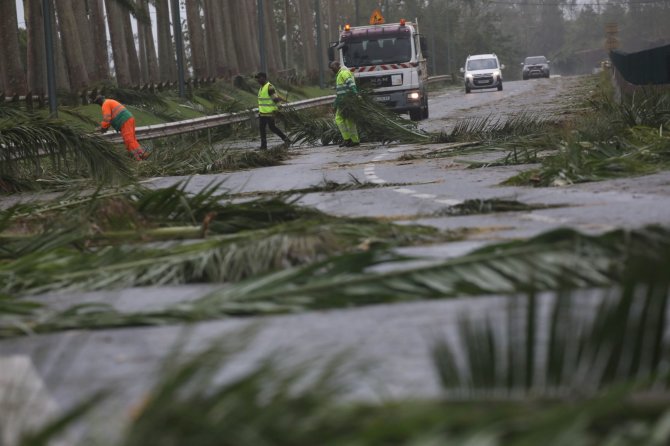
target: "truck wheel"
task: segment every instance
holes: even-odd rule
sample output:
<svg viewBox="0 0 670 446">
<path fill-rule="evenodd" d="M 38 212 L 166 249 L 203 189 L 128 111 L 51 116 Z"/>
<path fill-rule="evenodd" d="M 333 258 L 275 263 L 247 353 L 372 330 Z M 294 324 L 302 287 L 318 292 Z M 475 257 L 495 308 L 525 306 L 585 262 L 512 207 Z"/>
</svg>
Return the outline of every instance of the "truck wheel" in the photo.
<svg viewBox="0 0 670 446">
<path fill-rule="evenodd" d="M 422 107 L 422 119 L 428 119 L 429 117 L 429 109 L 427 104 L 423 109 Z"/>
<path fill-rule="evenodd" d="M 500 91 L 504 90 L 503 89 L 503 85 L 502 82 L 497 86 L 497 90 Z"/>
<path fill-rule="evenodd" d="M 422 113 L 421 109 L 413 109 L 409 111 L 409 114 L 410 120 L 414 121 L 418 121 L 421 120 Z"/>
<path fill-rule="evenodd" d="M 471 90 L 470 88 L 466 86 L 465 89 L 465 93 L 468 94 L 472 91 Z"/>
</svg>

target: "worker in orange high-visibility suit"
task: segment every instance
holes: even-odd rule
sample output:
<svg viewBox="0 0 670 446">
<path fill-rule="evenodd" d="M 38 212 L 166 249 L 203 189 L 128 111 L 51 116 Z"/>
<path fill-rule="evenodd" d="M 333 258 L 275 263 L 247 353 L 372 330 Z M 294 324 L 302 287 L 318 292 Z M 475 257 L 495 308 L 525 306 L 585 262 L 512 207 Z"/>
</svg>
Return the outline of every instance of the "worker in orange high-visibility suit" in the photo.
<svg viewBox="0 0 670 446">
<path fill-rule="evenodd" d="M 120 132 L 124 141 L 126 148 L 131 156 L 136 160 L 142 160 L 148 157 L 149 152 L 143 150 L 136 138 L 135 131 L 135 120 L 131 113 L 119 102 L 113 99 L 107 99 L 103 96 L 96 96 L 94 102 L 102 106 L 103 119 L 99 128 L 100 133 L 105 133 L 111 127 Z"/>
</svg>

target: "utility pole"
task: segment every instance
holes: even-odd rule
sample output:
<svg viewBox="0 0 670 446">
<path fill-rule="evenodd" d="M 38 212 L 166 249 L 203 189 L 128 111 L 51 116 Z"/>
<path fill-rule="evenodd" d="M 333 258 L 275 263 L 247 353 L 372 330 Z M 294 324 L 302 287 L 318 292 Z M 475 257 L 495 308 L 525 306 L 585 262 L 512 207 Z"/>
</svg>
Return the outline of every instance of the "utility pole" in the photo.
<svg viewBox="0 0 670 446">
<path fill-rule="evenodd" d="M 321 21 L 320 0 L 314 0 L 314 6 L 316 14 L 315 20 L 317 41 L 316 39 L 316 47 L 319 75 L 319 85 L 322 90 L 325 86 L 324 75 L 323 57 L 322 50 L 322 36 Z"/>
<path fill-rule="evenodd" d="M 182 29 L 181 24 L 179 0 L 172 0 L 173 31 L 175 40 L 178 77 L 178 86 L 180 99 L 185 97 L 185 86 L 184 65 L 183 54 L 184 56 L 183 48 Z"/>
<path fill-rule="evenodd" d="M 359 25 L 358 20 L 359 22 L 359 0 L 355 0 L 355 13 L 354 26 L 358 26 Z"/>
<path fill-rule="evenodd" d="M 43 0 L 42 5 L 43 9 L 45 44 L 45 50 L 47 74 L 47 89 L 50 113 L 53 118 L 57 117 L 57 100 L 56 93 L 55 70 L 53 43 L 53 33 L 51 17 L 52 17 L 51 4 L 51 0 Z"/>
<path fill-rule="evenodd" d="M 267 73 L 266 51 L 265 48 L 265 36 L 264 21 L 263 0 L 257 0 L 257 14 L 258 22 L 259 38 L 259 42 L 260 70 Z"/>
</svg>

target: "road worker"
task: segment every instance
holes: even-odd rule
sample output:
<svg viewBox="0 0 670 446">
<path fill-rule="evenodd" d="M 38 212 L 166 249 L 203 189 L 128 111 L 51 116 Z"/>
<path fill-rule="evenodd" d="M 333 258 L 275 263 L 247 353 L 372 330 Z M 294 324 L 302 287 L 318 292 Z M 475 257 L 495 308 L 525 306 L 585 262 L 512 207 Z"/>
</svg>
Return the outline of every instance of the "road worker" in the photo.
<svg viewBox="0 0 670 446">
<path fill-rule="evenodd" d="M 279 96 L 273 85 L 267 79 L 267 74 L 264 72 L 259 72 L 254 76 L 260 86 L 258 94 L 259 126 L 261 142 L 260 150 L 267 150 L 267 144 L 266 127 L 269 127 L 269 129 L 283 140 L 285 147 L 290 146 L 290 139 L 275 125 L 275 114 L 278 109 L 277 104 L 282 101 L 286 101 L 284 97 Z"/>
<path fill-rule="evenodd" d="M 336 98 L 333 105 L 336 111 L 335 116 L 335 122 L 342 136 L 343 140 L 339 147 L 347 147 L 358 146 L 360 143 L 357 126 L 351 118 L 344 117 L 341 110 L 342 101 L 347 94 L 357 94 L 358 92 L 354 76 L 346 67 L 342 67 L 338 61 L 332 61 L 329 66 L 331 70 L 336 76 Z"/>
<path fill-rule="evenodd" d="M 131 113 L 119 102 L 113 99 L 108 99 L 103 96 L 96 96 L 94 102 L 102 107 L 102 111 L 103 119 L 98 129 L 102 134 L 109 130 L 110 126 L 121 133 L 125 145 L 128 152 L 133 159 L 139 161 L 147 158 L 150 152 L 143 150 L 136 138 L 135 131 L 135 120 Z"/>
</svg>

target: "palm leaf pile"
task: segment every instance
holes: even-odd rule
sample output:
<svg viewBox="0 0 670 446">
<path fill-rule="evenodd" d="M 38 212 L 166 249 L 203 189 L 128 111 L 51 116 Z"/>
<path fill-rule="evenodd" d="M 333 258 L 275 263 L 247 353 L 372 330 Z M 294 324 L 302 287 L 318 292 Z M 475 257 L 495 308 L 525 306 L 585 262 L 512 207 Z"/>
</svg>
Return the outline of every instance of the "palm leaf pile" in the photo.
<svg viewBox="0 0 670 446">
<path fill-rule="evenodd" d="M 214 184 L 195 195 L 187 194 L 185 183 L 164 189 L 150 190 L 135 186 L 118 191 L 100 192 L 89 195 L 67 195 L 53 203 L 16 205 L 0 213 L 0 292 L 17 296 L 52 291 L 83 291 L 138 286 L 200 282 L 233 282 L 289 267 L 317 262 L 336 254 L 379 247 L 445 241 L 456 237 L 430 228 L 415 226 L 400 226 L 368 219 L 346 219 L 331 217 L 314 210 L 298 206 L 279 197 L 232 203 L 227 194 L 219 192 L 220 184 Z"/>
<path fill-rule="evenodd" d="M 557 122 L 546 116 L 525 112 L 504 117 L 495 115 L 462 119 L 456 122 L 452 129 L 432 136 L 434 142 L 474 141 L 481 141 L 482 145 L 489 144 L 493 141 L 499 143 L 506 138 L 518 137 L 531 134 L 538 134 L 556 126 Z"/>
<path fill-rule="evenodd" d="M 533 142 L 536 148 L 554 149 L 550 155 L 542 157 L 542 166 L 509 179 L 506 184 L 527 184 L 543 186 L 560 185 L 650 173 L 670 167 L 670 135 L 665 129 L 670 128 L 670 94 L 649 91 L 643 94 L 642 98 L 634 96 L 617 103 L 601 92 L 591 100 L 592 110 L 586 115 L 581 116 L 573 121 L 573 127 L 563 134 L 549 133 L 543 138 Z"/>
<path fill-rule="evenodd" d="M 154 444 L 185 444 L 201 446 L 252 444 L 297 446 L 328 445 L 335 446 L 438 445 L 445 444 L 457 446 L 604 445 L 628 446 L 669 444 L 670 440 L 670 421 L 667 356 L 668 276 L 642 274 L 633 260 L 618 291 L 603 297 L 589 320 L 576 294 L 564 293 L 549 303 L 546 326 L 539 325 L 539 299 L 532 294 L 511 302 L 504 336 L 493 324 L 472 324 L 465 318 L 460 331 L 458 353 L 447 341 L 437 340 L 433 351 L 434 365 L 444 387 L 445 397 L 434 399 L 406 398 L 379 403 L 342 401 L 340 396 L 348 391 L 346 377 L 350 370 L 341 354 L 321 364 L 309 363 L 288 368 L 278 355 L 261 360 L 250 370 L 221 381 L 229 360 L 244 350 L 250 333 L 244 332 L 218 340 L 200 353 L 186 355 L 179 350 L 162 366 L 157 382 L 134 411 L 125 430 L 113 444 L 127 446 Z M 62 431 L 79 421 L 100 402 L 97 395 L 81 403 L 40 430 L 25 434 L 20 446 L 36 446 L 57 438 Z M 464 373 L 456 358 L 463 357 L 469 374 Z M 666 257 L 661 265 L 666 272 L 670 265 Z"/>
<path fill-rule="evenodd" d="M 13 191 L 23 186 L 28 186 L 44 176 L 46 171 L 53 175 L 61 175 L 77 178 L 92 178 L 103 184 L 127 182 L 132 176 L 130 165 L 123 154 L 114 149 L 112 145 L 101 139 L 89 135 L 61 121 L 30 114 L 5 106 L 0 106 L 0 191 Z"/>
<path fill-rule="evenodd" d="M 670 247 L 670 231 L 663 228 L 649 228 L 643 231 L 617 231 L 597 237 L 585 236 L 570 230 L 557 230 L 528 241 L 496 245 L 459 258 L 411 269 L 401 263 L 409 260 L 389 252 L 388 247 L 399 243 L 430 239 L 433 235 L 414 231 L 404 235 L 392 227 L 393 238 L 380 239 L 380 228 L 360 225 L 295 225 L 287 224 L 255 232 L 253 242 L 250 235 L 244 232 L 225 237 L 214 237 L 203 242 L 155 250 L 129 250 L 109 249 L 76 255 L 60 251 L 58 259 L 52 259 L 48 253 L 40 253 L 41 268 L 36 267 L 31 256 L 8 262 L 1 272 L 5 293 L 20 294 L 59 290 L 88 290 L 124 286 L 205 281 L 235 280 L 244 277 L 250 278 L 193 301 L 151 312 L 121 313 L 108 306 L 76 307 L 64 312 L 36 312 L 30 317 L 14 318 L 0 330 L 0 335 L 12 336 L 28 330 L 39 332 L 76 328 L 96 328 L 167 323 L 218 318 L 228 315 L 267 314 L 380 303 L 551 290 L 612 286 L 632 257 L 642 255 L 652 264 Z M 352 244 L 362 239 L 366 248 L 351 250 Z M 348 252 L 328 246 L 343 246 L 347 239 L 350 247 Z M 393 267 L 390 272 L 374 272 L 379 266 Z M 329 253 L 330 257 L 319 261 L 319 254 Z M 246 269 L 239 264 L 243 260 L 249 265 Z M 379 242 L 370 243 L 376 233 Z"/>
<path fill-rule="evenodd" d="M 383 143 L 392 141 L 421 143 L 429 141 L 430 135 L 418 129 L 416 124 L 391 111 L 386 107 L 374 101 L 371 95 L 364 92 L 358 95 L 348 95 L 344 97 L 340 105 L 343 115 L 353 120 L 357 125 L 361 142 L 378 142 Z M 286 107 L 282 107 L 281 115 L 290 130 L 290 138 L 295 142 L 320 143 L 325 145 L 342 142 L 341 135 L 334 121 L 334 115 L 326 117 L 315 117 L 313 111 L 307 112 L 300 111 Z"/>
<path fill-rule="evenodd" d="M 280 165 L 283 161 L 289 158 L 289 151 L 283 146 L 272 147 L 268 150 L 260 151 L 256 150 L 228 148 L 196 141 L 191 143 L 180 140 L 169 140 L 153 147 L 149 158 L 137 166 L 137 172 L 140 177 L 173 176 L 213 173 L 242 170 L 254 168 Z"/>
</svg>

